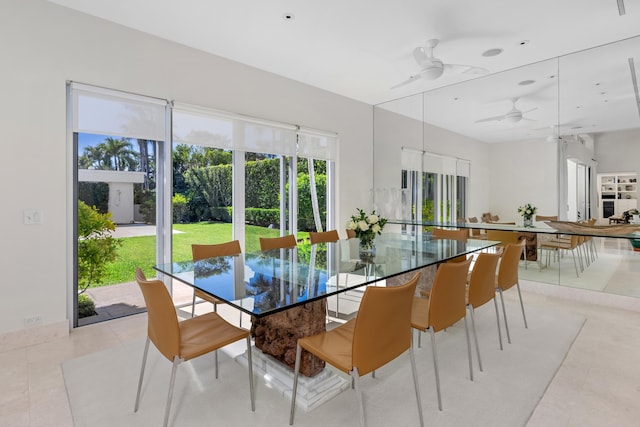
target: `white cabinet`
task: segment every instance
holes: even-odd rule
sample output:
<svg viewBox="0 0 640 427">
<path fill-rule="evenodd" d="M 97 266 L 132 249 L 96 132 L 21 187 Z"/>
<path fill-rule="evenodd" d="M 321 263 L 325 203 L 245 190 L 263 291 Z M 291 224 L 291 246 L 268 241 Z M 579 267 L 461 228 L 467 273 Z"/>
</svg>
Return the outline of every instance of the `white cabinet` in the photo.
<svg viewBox="0 0 640 427">
<path fill-rule="evenodd" d="M 637 176 L 635 173 L 611 173 L 609 174 L 598 174 L 598 198 L 600 218 L 604 219 L 612 216 L 621 217 L 624 212 L 628 210 L 637 208 L 638 191 Z"/>
</svg>

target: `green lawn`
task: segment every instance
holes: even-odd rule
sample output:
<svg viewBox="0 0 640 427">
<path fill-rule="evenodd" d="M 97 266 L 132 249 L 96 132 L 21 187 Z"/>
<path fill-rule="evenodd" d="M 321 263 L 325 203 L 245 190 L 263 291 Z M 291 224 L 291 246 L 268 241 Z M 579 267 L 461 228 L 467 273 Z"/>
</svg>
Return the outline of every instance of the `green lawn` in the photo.
<svg viewBox="0 0 640 427">
<path fill-rule="evenodd" d="M 103 283 L 91 286 L 103 286 L 133 281 L 135 280 L 135 270 L 139 265 L 148 277 L 155 277 L 155 271 L 152 267 L 155 263 L 155 248 L 156 240 L 155 236 L 121 238 L 123 244 L 118 250 L 118 259 L 114 263 L 110 263 L 107 267 L 108 274 Z M 190 224 L 175 224 L 174 229 L 182 233 L 173 233 L 173 261 L 179 261 L 191 259 L 191 244 L 195 243 L 202 244 L 210 244 L 221 243 L 231 240 L 233 226 L 229 223 L 216 223 L 202 222 Z M 246 252 L 259 251 L 259 237 L 275 237 L 279 236 L 279 230 L 247 225 L 246 230 Z M 299 232 L 298 237 L 303 238 L 309 235 L 305 232 Z"/>
</svg>

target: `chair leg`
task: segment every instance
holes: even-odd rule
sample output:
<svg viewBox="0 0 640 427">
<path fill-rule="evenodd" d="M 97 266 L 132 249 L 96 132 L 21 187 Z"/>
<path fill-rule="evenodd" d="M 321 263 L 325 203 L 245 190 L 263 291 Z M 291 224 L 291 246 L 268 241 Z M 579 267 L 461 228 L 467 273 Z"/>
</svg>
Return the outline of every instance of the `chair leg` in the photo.
<svg viewBox="0 0 640 427">
<path fill-rule="evenodd" d="M 193 319 L 195 312 L 195 308 L 196 296 L 194 291 L 192 302 L 192 311 L 191 316 Z"/>
<path fill-rule="evenodd" d="M 525 312 L 522 298 L 521 293 L 520 287 L 519 283 L 516 283 L 516 285 L 520 301 L 523 317 L 525 328 L 528 328 Z"/>
<path fill-rule="evenodd" d="M 503 344 L 501 334 L 501 329 L 499 319 L 499 311 L 497 301 L 494 295 L 494 298 L 493 298 L 496 316 L 498 333 L 499 340 L 500 350 L 503 350 Z"/>
<path fill-rule="evenodd" d="M 423 413 L 421 403 L 421 399 L 419 389 L 417 372 L 414 352 L 413 351 L 413 341 L 410 348 L 409 353 L 411 364 L 415 390 L 418 408 L 419 417 L 420 421 L 420 426 L 423 427 L 424 425 Z"/>
<path fill-rule="evenodd" d="M 473 306 L 469 305 L 468 306 L 471 320 L 472 328 L 473 335 L 475 344 L 478 361 L 479 367 L 479 369 L 482 373 L 483 369 L 481 359 L 479 346 L 476 329 L 474 315 L 474 310 Z"/>
<path fill-rule="evenodd" d="M 166 406 L 163 426 L 166 427 L 168 423 L 169 416 L 173 392 L 175 382 L 175 378 L 178 365 L 183 361 L 178 356 L 174 356 L 171 376 L 169 389 Z"/>
<path fill-rule="evenodd" d="M 469 368 L 470 376 L 470 380 L 473 381 L 473 373 L 472 356 L 470 339 L 468 325 L 466 313 L 466 309 L 465 311 L 464 321 L 465 327 L 466 341 L 467 345 L 468 355 Z"/>
<path fill-rule="evenodd" d="M 577 264 L 576 259 L 574 251 L 572 249 L 572 254 L 574 265 L 576 272 L 577 277 L 579 278 L 580 276 L 579 277 L 578 262 Z"/>
<path fill-rule="evenodd" d="M 509 330 L 508 327 L 508 322 L 506 314 L 506 310 L 504 302 L 502 290 L 501 288 L 497 288 L 500 295 L 501 302 L 503 311 L 503 315 L 505 323 L 505 327 L 508 341 L 509 345 L 511 343 Z"/>
<path fill-rule="evenodd" d="M 149 346 L 150 340 L 148 336 L 147 337 L 143 354 L 141 369 L 138 386 L 135 404 L 134 408 L 134 412 L 137 412 L 139 406 L 139 402 L 144 373 L 145 369 Z"/>
<path fill-rule="evenodd" d="M 432 326 L 430 329 L 429 327 L 431 340 L 434 366 L 435 375 L 436 381 L 437 397 L 439 410 L 442 411 L 442 405 L 440 389 L 440 382 L 439 371 L 436 346 L 435 333 Z"/>
<path fill-rule="evenodd" d="M 301 354 L 302 348 L 297 344 L 294 372 L 294 379 L 292 391 L 291 407 L 290 412 L 290 420 L 289 424 L 293 426 L 294 419 L 295 403 L 297 390 L 297 386 L 300 366 Z"/>
<path fill-rule="evenodd" d="M 216 350 L 214 351 L 215 369 L 215 379 L 218 379 L 218 350 Z"/>
<path fill-rule="evenodd" d="M 255 399 L 254 382 L 252 364 L 251 340 L 250 335 L 249 334 L 246 339 L 247 341 L 248 368 L 249 374 L 248 372 L 249 378 L 250 392 L 251 408 L 252 412 L 255 412 Z"/>
<path fill-rule="evenodd" d="M 360 425 L 363 427 L 365 426 L 364 408 L 363 404 L 362 393 L 360 383 L 360 378 L 357 367 L 355 367 L 351 370 L 350 374 L 355 384 L 355 389 L 357 397 L 359 407 L 359 411 Z"/>
</svg>

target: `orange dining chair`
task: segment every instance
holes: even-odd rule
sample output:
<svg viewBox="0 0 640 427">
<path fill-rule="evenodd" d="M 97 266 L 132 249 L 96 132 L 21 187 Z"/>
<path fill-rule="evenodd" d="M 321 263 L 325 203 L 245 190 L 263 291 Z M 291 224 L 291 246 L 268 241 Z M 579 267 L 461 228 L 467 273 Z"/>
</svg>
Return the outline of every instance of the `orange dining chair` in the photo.
<svg viewBox="0 0 640 427">
<path fill-rule="evenodd" d="M 433 228 L 432 233 L 432 238 L 437 239 L 448 239 L 455 240 L 463 242 L 467 242 L 468 238 L 468 230 L 464 229 L 452 230 L 454 229 L 449 229 Z M 463 255 L 456 257 L 449 260 L 446 262 L 463 262 L 467 259 L 467 255 Z"/>
<path fill-rule="evenodd" d="M 348 239 L 354 238 L 356 237 L 356 233 L 355 230 L 350 229 L 346 229 L 347 240 Z"/>
<path fill-rule="evenodd" d="M 234 240 L 229 242 L 218 244 L 191 244 L 193 261 L 197 261 L 208 258 L 222 256 L 229 256 L 241 254 L 241 248 L 238 240 Z M 192 307 L 192 317 L 194 316 L 195 310 L 195 305 L 196 297 L 211 302 L 214 306 L 214 311 L 217 311 L 217 305 L 225 302 L 198 289 L 194 288 Z"/>
<path fill-rule="evenodd" d="M 285 249 L 297 247 L 297 243 L 294 235 L 290 234 L 285 236 L 270 238 L 260 237 L 260 245 L 261 251 L 265 251 L 275 249 Z"/>
<path fill-rule="evenodd" d="M 309 232 L 309 238 L 312 245 L 319 243 L 325 243 L 336 242 L 339 240 L 339 236 L 336 230 L 331 230 L 323 232 Z M 336 321 L 339 317 L 339 294 L 335 294 L 336 302 L 336 309 L 335 313 Z M 327 303 L 327 318 L 329 318 L 329 308 Z M 336 276 L 336 280 L 338 279 Z"/>
<path fill-rule="evenodd" d="M 322 243 L 336 242 L 339 240 L 339 236 L 337 230 L 330 230 L 323 232 L 309 232 L 309 237 L 311 244 Z"/>
<path fill-rule="evenodd" d="M 249 383 L 251 408 L 255 412 L 255 406 L 250 335 L 249 331 L 229 324 L 216 313 L 212 312 L 182 321 L 178 321 L 177 314 L 170 295 L 163 282 L 159 280 L 147 280 L 143 272 L 137 267 L 136 272 L 136 280 L 142 292 L 146 304 L 148 319 L 148 330 L 137 391 L 134 412 L 138 410 L 143 379 L 150 341 L 154 344 L 158 351 L 173 364 L 169 385 L 169 389 L 165 411 L 163 426 L 167 426 L 169 417 L 176 373 L 179 364 L 211 352 L 237 341 L 245 339 L 247 347 Z"/>
<path fill-rule="evenodd" d="M 471 228 L 469 230 L 469 238 L 474 239 L 487 240 L 487 234 L 483 233 L 481 229 Z M 467 219 L 469 223 L 477 224 L 479 222 L 478 221 L 477 217 L 471 217 Z"/>
<path fill-rule="evenodd" d="M 528 328 L 523 302 L 519 282 L 518 272 L 519 262 L 524 249 L 525 240 L 521 240 L 520 244 L 507 244 L 501 258 L 496 279 L 496 291 L 499 292 L 502 306 L 506 332 L 509 344 L 511 343 L 505 306 L 503 296 L 503 292 L 514 286 L 516 286 L 518 292 L 525 328 Z"/>
<path fill-rule="evenodd" d="M 483 370 L 479 346 L 475 324 L 475 310 L 493 299 L 496 316 L 500 349 L 503 349 L 500 326 L 498 305 L 496 299 L 495 280 L 497 267 L 499 259 L 499 255 L 495 253 L 481 253 L 478 256 L 471 272 L 467 289 L 466 302 L 466 306 L 470 314 L 472 328 L 480 372 Z"/>
<path fill-rule="evenodd" d="M 341 371 L 350 375 L 354 383 L 359 406 L 360 425 L 365 426 L 364 409 L 360 381 L 362 376 L 372 372 L 395 359 L 408 350 L 410 359 L 421 427 L 424 425 L 415 360 L 411 336 L 411 304 L 420 272 L 404 285 L 392 287 L 369 287 L 365 290 L 357 317 L 331 330 L 315 335 L 298 339 L 297 344 L 291 404 L 290 425 L 293 425 L 297 387 L 301 357 L 303 349 L 317 356 Z"/>
<path fill-rule="evenodd" d="M 437 393 L 438 407 L 442 411 L 442 403 L 440 389 L 440 382 L 435 333 L 451 326 L 464 318 L 467 344 L 470 379 L 473 381 L 473 371 L 470 341 L 466 315 L 466 306 L 465 299 L 468 270 L 471 262 L 471 258 L 464 262 L 443 264 L 437 269 L 429 299 L 414 296 L 411 318 L 412 327 L 422 332 L 429 330 L 431 339 Z"/>
</svg>

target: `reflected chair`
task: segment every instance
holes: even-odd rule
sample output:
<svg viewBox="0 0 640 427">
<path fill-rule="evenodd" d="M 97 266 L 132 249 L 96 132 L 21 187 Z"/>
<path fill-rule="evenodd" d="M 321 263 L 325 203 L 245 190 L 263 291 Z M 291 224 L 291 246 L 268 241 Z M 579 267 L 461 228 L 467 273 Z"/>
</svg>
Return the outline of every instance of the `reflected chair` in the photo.
<svg viewBox="0 0 640 427">
<path fill-rule="evenodd" d="M 455 240 L 463 242 L 467 242 L 468 238 L 468 230 L 464 229 L 452 230 L 454 229 L 450 229 L 432 228 L 432 238 L 437 239 L 448 239 Z M 446 262 L 464 262 L 468 256 L 462 255 L 449 260 Z"/>
<path fill-rule="evenodd" d="M 411 318 L 412 327 L 422 332 L 430 331 L 437 393 L 438 407 L 442 411 L 442 403 L 440 389 L 440 382 L 435 333 L 453 325 L 464 317 L 468 356 L 470 378 L 473 382 L 473 371 L 470 340 L 466 315 L 466 303 L 465 299 L 467 279 L 471 258 L 463 262 L 442 264 L 437 270 L 429 298 L 414 297 Z"/>
<path fill-rule="evenodd" d="M 486 232 L 488 240 L 495 241 L 500 241 L 501 243 L 495 247 L 495 248 L 498 253 L 502 253 L 506 245 L 511 244 L 520 244 L 520 241 L 518 233 L 513 231 L 497 230 L 487 230 Z"/>
<path fill-rule="evenodd" d="M 477 258 L 470 275 L 470 277 L 467 288 L 466 301 L 466 306 L 470 314 L 472 328 L 480 372 L 483 370 L 479 346 L 475 324 L 475 309 L 493 300 L 497 322 L 497 326 L 500 349 L 503 350 L 499 317 L 499 312 L 496 297 L 495 283 L 496 271 L 499 259 L 499 255 L 494 253 L 481 253 Z"/>
<path fill-rule="evenodd" d="M 287 249 L 296 247 L 297 243 L 294 235 L 289 234 L 285 236 L 270 238 L 260 237 L 260 245 L 261 251 L 265 251 L 275 249 Z"/>
<path fill-rule="evenodd" d="M 353 378 L 359 406 L 360 424 L 365 425 L 364 411 L 360 380 L 361 376 L 368 374 L 392 361 L 408 350 L 410 359 L 421 427 L 424 425 L 416 368 L 411 336 L 411 305 L 417 282 L 420 275 L 419 273 L 404 285 L 392 287 L 370 287 L 366 289 L 356 318 L 331 330 L 315 335 L 298 339 L 295 364 L 290 417 L 290 425 L 293 425 L 298 380 L 302 350 L 310 352 Z"/>
<path fill-rule="evenodd" d="M 582 262 L 580 258 L 580 254 L 578 252 L 578 261 L 576 258 L 576 254 L 580 240 L 580 236 L 576 235 L 572 235 L 567 238 L 562 237 L 545 241 L 540 246 L 541 251 L 546 250 L 547 251 L 546 264 L 548 267 L 549 263 L 550 252 L 554 252 L 559 262 L 560 258 L 560 251 L 566 250 L 571 252 L 577 277 L 580 277 L 579 264 L 582 270 Z"/>
<path fill-rule="evenodd" d="M 331 230 L 323 232 L 309 232 L 309 237 L 311 244 L 336 242 L 339 240 L 339 236 L 337 230 Z"/>
<path fill-rule="evenodd" d="M 558 215 L 552 216 L 536 215 L 535 218 L 535 222 L 553 221 L 557 221 L 558 219 Z"/>
<path fill-rule="evenodd" d="M 241 253 L 241 248 L 238 240 L 234 240 L 229 242 L 218 244 L 192 244 L 192 255 L 193 261 L 196 261 L 212 257 L 237 255 Z M 224 302 L 198 289 L 194 288 L 191 317 L 194 317 L 196 296 L 197 297 L 212 303 L 214 307 L 214 312 L 217 312 L 217 304 L 225 303 Z M 240 320 L 242 316 L 242 313 L 240 313 Z"/>
<path fill-rule="evenodd" d="M 524 322 L 525 328 L 528 328 L 523 302 L 519 282 L 518 270 L 519 264 L 524 248 L 525 241 L 523 240 L 518 244 L 507 244 L 502 254 L 496 277 L 495 287 L 500 296 L 502 306 L 506 332 L 509 344 L 511 343 L 505 305 L 503 297 L 503 292 L 516 285 L 518 293 Z"/>
<path fill-rule="evenodd" d="M 136 280 L 142 292 L 147 309 L 148 319 L 148 332 L 142 362 L 135 403 L 134 412 L 138 410 L 143 379 L 150 341 L 155 345 L 159 352 L 173 364 L 169 385 L 169 389 L 165 411 L 163 426 L 167 426 L 168 422 L 177 368 L 181 363 L 211 352 L 237 341 L 245 339 L 247 347 L 249 383 L 251 408 L 255 412 L 255 404 L 252 365 L 250 331 L 231 325 L 214 312 L 209 313 L 179 322 L 177 318 L 177 314 L 170 295 L 163 282 L 159 280 L 147 280 L 143 272 L 137 267 L 136 272 Z"/>
<path fill-rule="evenodd" d="M 355 230 L 350 229 L 346 229 L 347 240 L 348 239 L 354 238 L 356 237 L 356 233 Z"/>
<path fill-rule="evenodd" d="M 484 234 L 481 229 L 470 228 L 469 231 L 469 238 L 473 239 L 486 240 L 487 240 L 487 236 L 485 232 Z M 467 219 L 469 223 L 474 223 L 474 224 L 478 223 L 478 221 L 477 217 L 471 217 Z"/>
</svg>

